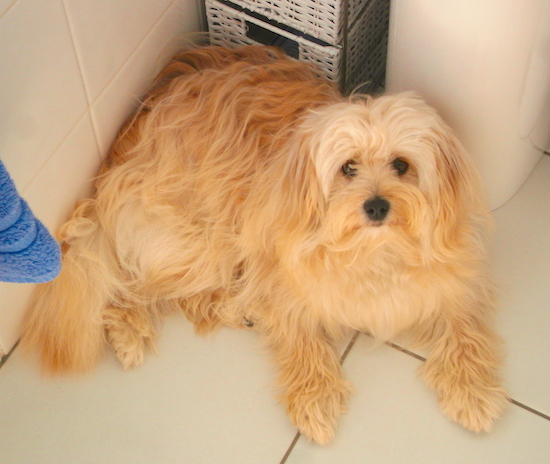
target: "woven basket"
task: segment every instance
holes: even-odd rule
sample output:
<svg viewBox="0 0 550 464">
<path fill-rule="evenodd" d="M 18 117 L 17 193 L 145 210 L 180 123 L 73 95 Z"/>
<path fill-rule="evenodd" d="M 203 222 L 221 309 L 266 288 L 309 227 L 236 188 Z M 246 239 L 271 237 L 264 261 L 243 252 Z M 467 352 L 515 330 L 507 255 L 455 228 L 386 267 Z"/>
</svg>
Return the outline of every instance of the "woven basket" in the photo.
<svg viewBox="0 0 550 464">
<path fill-rule="evenodd" d="M 232 1 L 242 7 L 258 13 L 270 19 L 289 26 L 304 33 L 333 45 L 340 43 L 343 38 L 343 32 L 346 25 L 346 0 L 236 0 Z M 370 0 L 347 0 L 347 25 L 351 28 L 361 11 Z"/>
<path fill-rule="evenodd" d="M 359 5 L 361 1 L 366 5 L 363 10 L 357 13 L 356 20 L 345 36 L 346 40 L 333 45 L 303 31 L 292 27 L 287 24 L 274 21 L 248 8 L 244 8 L 239 4 L 258 3 L 270 3 L 261 0 L 244 1 L 210 0 L 205 1 L 211 44 L 229 47 L 248 45 L 274 45 L 282 48 L 291 56 L 302 61 L 317 65 L 329 80 L 338 84 L 344 93 L 354 90 L 359 85 L 369 82 L 369 86 L 361 86 L 361 91 L 366 92 L 377 90 L 382 87 L 385 73 L 385 65 L 388 23 L 389 19 L 389 0 L 356 0 L 352 3 Z M 301 3 L 320 3 L 333 5 L 338 2 L 322 2 L 305 0 Z M 281 4 L 298 2 L 282 1 Z"/>
<path fill-rule="evenodd" d="M 379 94 L 383 92 L 384 88 L 386 69 L 387 47 L 388 40 L 387 35 L 384 35 L 372 52 L 365 60 L 356 65 L 356 72 L 350 74 L 345 87 L 346 92 L 349 93 L 356 91 L 361 93 L 374 94 Z"/>
<path fill-rule="evenodd" d="M 364 87 L 363 92 L 367 88 L 372 89 L 383 86 L 385 73 L 387 50 L 387 36 L 389 21 L 389 0 L 372 0 L 348 32 L 346 62 L 346 79 L 345 88 L 351 91 L 358 85 L 369 81 L 375 87 Z"/>
<path fill-rule="evenodd" d="M 216 0 L 205 0 L 211 44 L 224 46 L 229 48 L 244 45 L 259 45 L 266 44 L 256 39 L 254 35 L 250 34 L 250 30 L 262 29 L 282 38 L 274 45 L 279 45 L 290 55 L 302 61 L 316 64 L 331 81 L 338 82 L 340 71 L 342 52 L 341 48 L 333 46 L 323 46 L 285 30 L 251 16 L 245 12 L 237 10 Z M 297 44 L 297 56 L 290 52 L 288 48 L 284 46 L 285 42 L 292 45 Z"/>
</svg>

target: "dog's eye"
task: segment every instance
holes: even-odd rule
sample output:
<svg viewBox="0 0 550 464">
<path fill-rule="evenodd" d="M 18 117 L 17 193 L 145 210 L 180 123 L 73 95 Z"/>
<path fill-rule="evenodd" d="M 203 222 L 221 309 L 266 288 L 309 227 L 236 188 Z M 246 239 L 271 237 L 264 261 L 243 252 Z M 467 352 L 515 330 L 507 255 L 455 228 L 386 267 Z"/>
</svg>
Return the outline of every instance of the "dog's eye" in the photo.
<svg viewBox="0 0 550 464">
<path fill-rule="evenodd" d="M 357 174 L 357 169 L 353 167 L 357 164 L 354 160 L 349 160 L 342 166 L 341 170 L 344 176 L 349 177 L 353 177 Z"/>
<path fill-rule="evenodd" d="M 399 176 L 403 175 L 408 171 L 409 167 L 409 163 L 403 159 L 399 158 L 397 158 L 393 161 L 392 165 L 393 167 L 396 171 Z"/>
</svg>

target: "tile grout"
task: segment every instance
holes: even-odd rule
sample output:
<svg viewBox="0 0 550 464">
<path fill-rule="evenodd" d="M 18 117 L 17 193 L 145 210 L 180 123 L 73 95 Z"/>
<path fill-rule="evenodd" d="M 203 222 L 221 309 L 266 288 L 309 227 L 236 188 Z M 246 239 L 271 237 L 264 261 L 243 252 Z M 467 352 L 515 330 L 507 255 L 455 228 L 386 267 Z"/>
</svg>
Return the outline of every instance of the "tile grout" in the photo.
<svg viewBox="0 0 550 464">
<path fill-rule="evenodd" d="M 99 138 L 99 133 L 96 121 L 92 112 L 92 100 L 89 86 L 84 67 L 83 60 L 75 31 L 75 29 L 69 8 L 67 6 L 67 0 L 62 0 L 65 17 L 71 38 L 71 43 L 76 60 L 87 105 L 87 112 L 89 115 L 91 125 L 98 154 L 101 161 L 102 157 L 102 145 Z"/>
<path fill-rule="evenodd" d="M 512 404 L 521 408 L 529 412 L 549 421 L 550 421 L 550 416 L 545 414 L 518 401 L 508 397 L 508 401 Z"/>
<path fill-rule="evenodd" d="M 550 416 L 527 405 L 508 396 L 508 401 L 512 404 L 540 417 L 549 421 L 550 421 Z M 425 362 L 426 358 L 415 353 L 391 342 L 386 342 L 385 344 L 414 358 L 423 362 Z"/>
<path fill-rule="evenodd" d="M 301 437 L 301 433 L 302 432 L 298 431 L 295 436 L 289 447 L 285 453 L 282 459 L 279 464 L 284 464 L 286 463 L 299 439 Z"/>
<path fill-rule="evenodd" d="M 20 342 L 20 340 L 17 340 L 17 341 L 8 353 L 3 356 L 0 360 L 0 368 L 2 368 L 6 363 L 15 350 L 18 346 Z"/>
<path fill-rule="evenodd" d="M 349 353 L 353 347 L 358 337 L 361 333 L 360 331 L 355 331 L 354 335 L 352 337 L 348 343 L 347 347 L 346 348 L 340 358 L 340 364 L 343 364 Z"/>
<path fill-rule="evenodd" d="M 426 358 L 411 351 L 405 348 L 393 343 L 388 341 L 389 342 L 385 342 L 385 344 L 395 349 L 415 358 L 416 359 L 421 361 L 424 362 L 426 361 Z"/>
<path fill-rule="evenodd" d="M 18 0 L 12 0 L 11 4 L 8 5 L 10 6 L 5 7 L 5 8 L 1 14 L 0 12 L 0 20 L 2 20 L 10 11 L 14 7 Z"/>
<path fill-rule="evenodd" d="M 33 184 L 36 179 L 45 168 L 48 163 L 55 157 L 57 153 L 60 148 L 73 133 L 77 129 L 78 125 L 82 123 L 87 115 L 89 114 L 89 110 L 87 107 L 76 119 L 76 121 L 66 132 L 61 139 L 55 146 L 47 157 L 44 161 L 32 176 L 26 184 L 21 186 L 20 192 L 24 195 L 28 188 Z"/>
</svg>

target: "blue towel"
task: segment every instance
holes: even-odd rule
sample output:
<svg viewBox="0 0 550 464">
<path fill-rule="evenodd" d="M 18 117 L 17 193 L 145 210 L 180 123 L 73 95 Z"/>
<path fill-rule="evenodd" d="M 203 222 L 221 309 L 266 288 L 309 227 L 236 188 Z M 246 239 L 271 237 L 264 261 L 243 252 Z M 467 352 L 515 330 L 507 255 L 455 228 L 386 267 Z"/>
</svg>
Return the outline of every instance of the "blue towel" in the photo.
<svg viewBox="0 0 550 464">
<path fill-rule="evenodd" d="M 61 258 L 60 247 L 40 221 L 36 219 L 26 202 L 19 195 L 11 178 L 0 159 L 0 281 L 19 283 L 38 283 L 50 281 L 59 274 L 61 267 Z"/>
</svg>

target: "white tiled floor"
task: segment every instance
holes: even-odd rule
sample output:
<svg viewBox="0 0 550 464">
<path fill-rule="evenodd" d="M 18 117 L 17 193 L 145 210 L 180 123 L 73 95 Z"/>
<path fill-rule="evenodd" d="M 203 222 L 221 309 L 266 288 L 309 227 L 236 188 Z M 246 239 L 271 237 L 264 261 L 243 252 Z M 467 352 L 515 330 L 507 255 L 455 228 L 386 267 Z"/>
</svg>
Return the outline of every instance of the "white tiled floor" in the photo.
<svg viewBox="0 0 550 464">
<path fill-rule="evenodd" d="M 42 379 L 32 361 L 24 360 L 17 348 L 0 371 L 0 462 L 12 464 L 33 463 L 172 464 L 176 463 L 209 464 L 280 464 L 296 434 L 273 395 L 274 367 L 254 332 L 223 330 L 207 338 L 197 337 L 183 317 L 173 316 L 164 322 L 158 356 L 151 355 L 142 368 L 124 373 L 110 353 L 94 373 L 83 378 Z M 355 463 L 422 464 L 446 463 L 475 464 L 550 463 L 550 419 L 512 404 L 491 434 L 474 435 L 446 420 L 438 410 L 435 397 L 416 376 L 420 360 L 388 346 L 373 348 L 369 339 L 361 334 L 344 363 L 344 370 L 356 389 L 347 414 L 342 417 L 335 442 L 325 448 L 309 443 L 302 436 L 288 455 L 287 464 L 351 464 Z M 508 345 L 507 387 L 513 399 L 544 414 L 550 413 L 550 256 L 550 157 L 544 157 L 524 187 L 510 202 L 495 213 L 497 226 L 493 252 L 494 274 L 502 289 L 498 323 Z"/>
</svg>

